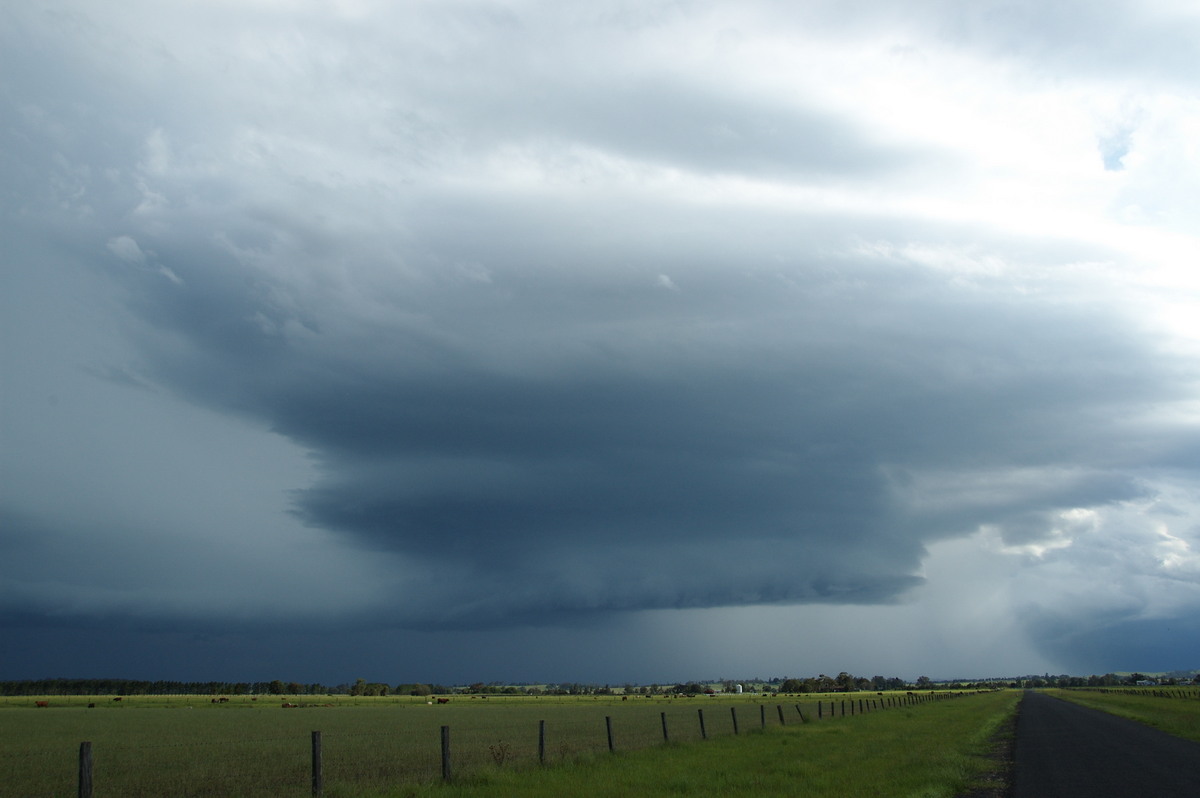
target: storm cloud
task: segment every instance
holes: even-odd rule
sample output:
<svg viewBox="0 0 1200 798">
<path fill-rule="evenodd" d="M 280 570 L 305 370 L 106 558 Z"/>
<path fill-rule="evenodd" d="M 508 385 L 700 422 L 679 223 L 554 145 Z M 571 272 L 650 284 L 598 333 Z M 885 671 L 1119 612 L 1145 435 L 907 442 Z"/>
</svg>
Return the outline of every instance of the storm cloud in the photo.
<svg viewBox="0 0 1200 798">
<path fill-rule="evenodd" d="M 250 639 L 265 629 L 340 635 L 354 670 L 407 669 L 434 681 L 477 676 L 454 652 L 499 639 L 489 678 L 650 679 L 746 671 L 941 669 L 943 676 L 986 665 L 950 634 L 977 623 L 1001 633 L 1013 670 L 1192 668 L 1200 650 L 1173 648 L 1162 637 L 1200 603 L 1194 485 L 1197 466 L 1194 188 L 1192 77 L 1178 70 L 1196 22 L 1179 11 L 1113 3 L 1055 11 L 929 2 L 898 13 L 886 4 L 596 4 L 584 9 L 532 2 L 159 7 L 135 3 L 103 11 L 61 1 L 8 13 L 0 26 L 3 72 L 4 368 L 0 601 L 7 627 L 53 652 L 73 629 L 113 626 L 138 650 L 191 651 L 185 630 L 225 651 L 236 675 L 281 664 Z M 850 640 L 832 646 L 842 665 L 766 642 L 784 623 L 803 630 L 866 625 L 896 644 L 886 656 Z M 765 661 L 661 652 L 664 627 L 691 653 L 714 626 L 766 645 Z M 52 656 L 7 657 L 11 678 L 44 676 Z M 580 653 L 539 674 L 532 662 L 567 638 Z M 340 681 L 326 656 L 296 678 Z M 936 640 L 903 636 L 923 622 L 945 634 Z M 619 637 L 627 659 L 600 655 Z"/>
</svg>

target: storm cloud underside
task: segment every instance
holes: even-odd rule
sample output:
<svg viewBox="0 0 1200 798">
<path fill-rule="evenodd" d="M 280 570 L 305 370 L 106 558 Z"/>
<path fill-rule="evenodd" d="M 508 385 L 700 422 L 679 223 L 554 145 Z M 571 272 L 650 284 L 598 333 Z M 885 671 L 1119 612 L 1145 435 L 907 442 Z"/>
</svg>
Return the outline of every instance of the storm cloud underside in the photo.
<svg viewBox="0 0 1200 798">
<path fill-rule="evenodd" d="M 233 28 L 202 7 L 173 11 L 136 3 L 105 16 L 80 3 L 6 12 L 2 25 L 5 374 L 0 600 L 7 626 L 30 636 L 107 624 L 147 646 L 189 647 L 179 628 L 261 661 L 253 629 L 323 627 L 361 642 L 365 669 L 415 640 L 441 640 L 446 653 L 507 630 L 531 650 L 569 637 L 594 659 L 621 628 L 634 662 L 612 681 L 672 669 L 654 647 L 670 617 L 702 636 L 706 616 L 739 631 L 832 623 L 909 624 L 922 606 L 948 630 L 970 623 L 952 604 L 974 604 L 1040 667 L 1148 668 L 1110 632 L 1174 668 L 1200 652 L 1161 641 L 1200 602 L 1194 486 L 1197 458 L 1194 279 L 1177 268 L 1197 242 L 1185 212 L 1195 154 L 1168 180 L 1163 162 L 1188 151 L 1180 136 L 1200 115 L 1181 95 L 1171 47 L 1126 55 L 1137 85 L 1115 85 L 1103 58 L 1050 46 L 1073 39 L 1050 16 L 981 27 L 955 4 L 932 3 L 860 24 L 821 3 L 802 13 L 769 3 L 572 11 L 536 3 L 355 6 L 320 11 L 264 6 L 236 14 Z M 1106 7 L 1145 36 L 1172 26 L 1116 2 Z M 953 68 L 986 83 L 992 107 L 948 76 Z M 950 553 L 980 578 L 959 583 L 944 565 Z M 1079 9 L 1081 25 L 1110 32 L 1100 10 Z M 458 668 L 405 652 L 409 668 Z M 522 668 L 515 650 L 497 656 L 504 675 Z M 878 671 L 868 652 L 847 644 L 846 657 Z M 1062 92 L 1061 112 L 1044 113 L 1052 89 Z M 900 652 L 895 667 L 922 667 Z"/>
</svg>

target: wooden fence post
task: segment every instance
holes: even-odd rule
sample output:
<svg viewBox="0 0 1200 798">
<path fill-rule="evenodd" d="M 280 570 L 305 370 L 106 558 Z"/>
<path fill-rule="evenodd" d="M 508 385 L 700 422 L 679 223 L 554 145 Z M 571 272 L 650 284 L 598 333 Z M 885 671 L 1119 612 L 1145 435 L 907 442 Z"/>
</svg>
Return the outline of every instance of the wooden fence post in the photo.
<svg viewBox="0 0 1200 798">
<path fill-rule="evenodd" d="M 611 716 L 606 716 L 606 725 L 608 746 L 610 753 L 615 752 L 612 728 Z"/>
<path fill-rule="evenodd" d="M 796 704 L 795 707 L 801 719 L 801 723 L 807 723 L 807 721 L 803 714 L 803 713 L 799 704 Z"/>
<path fill-rule="evenodd" d="M 545 720 L 539 720 L 538 745 L 538 758 L 539 764 L 544 764 L 545 756 Z"/>
<path fill-rule="evenodd" d="M 698 709 L 699 722 L 702 739 L 707 739 L 704 717 L 703 713 L 703 709 Z"/>
<path fill-rule="evenodd" d="M 765 705 L 760 705 L 760 720 L 761 728 L 765 729 L 766 724 L 765 719 Z"/>
<path fill-rule="evenodd" d="M 314 798 L 321 798 L 323 791 L 322 735 L 321 731 L 311 731 L 311 793 Z"/>
<path fill-rule="evenodd" d="M 778 716 L 780 721 L 781 726 L 786 725 L 784 714 L 782 709 L 782 705 L 777 705 Z"/>
<path fill-rule="evenodd" d="M 817 704 L 818 712 L 818 718 L 819 720 L 823 719 L 823 701 L 818 700 Z"/>
<path fill-rule="evenodd" d="M 92 798 L 93 792 L 92 745 L 90 741 L 80 743 L 78 769 L 78 798 Z"/>
<path fill-rule="evenodd" d="M 447 724 L 441 727 L 441 747 L 442 769 L 442 776 L 444 781 L 451 781 L 451 762 L 450 739 L 450 728 Z"/>
<path fill-rule="evenodd" d="M 664 742 L 669 742 L 668 727 L 667 720 L 665 712 L 661 712 L 660 715 L 661 718 L 662 730 Z"/>
<path fill-rule="evenodd" d="M 731 706 L 730 708 L 732 717 L 733 729 L 735 735 L 739 734 L 738 722 L 736 712 L 736 707 Z"/>
</svg>

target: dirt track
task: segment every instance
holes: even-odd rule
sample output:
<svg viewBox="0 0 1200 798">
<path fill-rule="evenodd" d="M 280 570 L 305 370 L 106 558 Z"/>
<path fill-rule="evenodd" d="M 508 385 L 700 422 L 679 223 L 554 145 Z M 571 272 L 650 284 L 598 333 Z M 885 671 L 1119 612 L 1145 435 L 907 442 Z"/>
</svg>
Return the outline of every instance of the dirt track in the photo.
<svg viewBox="0 0 1200 798">
<path fill-rule="evenodd" d="M 1200 794 L 1200 743 L 1192 742 L 1128 720 L 1031 691 L 1024 695 L 1017 727 L 1011 798 L 1197 798 Z"/>
</svg>

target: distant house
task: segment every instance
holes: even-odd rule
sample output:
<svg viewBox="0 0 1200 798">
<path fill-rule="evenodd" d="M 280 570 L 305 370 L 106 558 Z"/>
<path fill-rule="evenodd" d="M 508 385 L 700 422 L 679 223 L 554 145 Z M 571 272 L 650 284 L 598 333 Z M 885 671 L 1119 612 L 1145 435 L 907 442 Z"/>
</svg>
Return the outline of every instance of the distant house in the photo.
<svg viewBox="0 0 1200 798">
<path fill-rule="evenodd" d="M 1136 683 L 1137 686 L 1156 686 L 1158 683 L 1154 680 L 1144 679 L 1142 680 L 1138 680 Z"/>
</svg>

